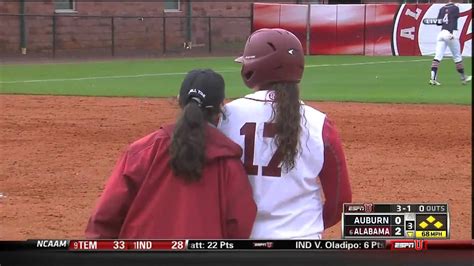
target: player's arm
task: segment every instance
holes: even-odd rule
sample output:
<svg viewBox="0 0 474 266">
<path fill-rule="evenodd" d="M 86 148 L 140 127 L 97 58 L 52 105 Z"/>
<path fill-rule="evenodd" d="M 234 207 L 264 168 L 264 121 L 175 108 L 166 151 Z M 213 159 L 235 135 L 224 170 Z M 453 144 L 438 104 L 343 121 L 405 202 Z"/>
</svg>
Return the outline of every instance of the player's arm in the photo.
<svg viewBox="0 0 474 266">
<path fill-rule="evenodd" d="M 225 170 L 227 183 L 226 204 L 227 209 L 226 212 L 227 215 L 226 220 L 226 231 L 227 233 L 226 238 L 235 239 L 248 239 L 252 231 L 256 216 L 257 208 L 254 200 L 251 186 L 246 172 L 239 158 L 228 160 Z"/>
<path fill-rule="evenodd" d="M 100 239 L 107 238 L 111 239 L 118 238 L 122 225 L 132 201 L 136 193 L 136 186 L 131 178 L 125 174 L 128 158 L 128 151 L 120 158 L 107 182 L 106 186 L 89 220 L 85 233 L 87 238 Z"/>
<path fill-rule="evenodd" d="M 323 210 L 324 229 L 328 228 L 338 223 L 341 218 L 343 204 L 348 203 L 352 201 L 352 194 L 349 179 L 345 156 L 343 150 L 342 144 L 337 131 L 335 127 L 327 117 L 326 117 L 323 128 L 324 156 L 324 162 L 323 167 L 319 175 L 325 198 Z"/>
<path fill-rule="evenodd" d="M 443 24 L 443 19 L 445 12 L 445 7 L 442 7 L 439 11 L 436 23 L 436 25 L 440 25 L 439 26 Z"/>
</svg>

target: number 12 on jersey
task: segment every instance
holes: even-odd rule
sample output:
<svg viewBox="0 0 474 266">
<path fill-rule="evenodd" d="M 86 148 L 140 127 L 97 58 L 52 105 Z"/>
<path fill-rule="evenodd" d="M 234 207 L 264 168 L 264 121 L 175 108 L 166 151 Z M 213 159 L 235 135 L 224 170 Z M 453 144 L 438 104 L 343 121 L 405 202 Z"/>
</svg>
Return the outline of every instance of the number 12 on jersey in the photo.
<svg viewBox="0 0 474 266">
<path fill-rule="evenodd" d="M 246 122 L 240 129 L 240 135 L 245 135 L 244 142 L 244 164 L 247 174 L 252 175 L 258 175 L 258 169 L 260 166 L 254 164 L 255 141 L 256 139 L 256 122 Z M 281 167 L 279 166 L 281 161 L 281 154 L 278 148 L 272 156 L 267 166 L 262 166 L 262 176 L 281 177 Z M 276 134 L 276 128 L 274 123 L 264 123 L 263 137 L 268 138 L 274 138 Z"/>
</svg>

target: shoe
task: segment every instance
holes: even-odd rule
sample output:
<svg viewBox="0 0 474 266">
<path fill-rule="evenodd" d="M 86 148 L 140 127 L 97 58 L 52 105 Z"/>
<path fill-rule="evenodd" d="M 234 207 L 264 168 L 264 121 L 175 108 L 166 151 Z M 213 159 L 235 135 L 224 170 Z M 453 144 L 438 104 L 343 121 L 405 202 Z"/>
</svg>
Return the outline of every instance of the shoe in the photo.
<svg viewBox="0 0 474 266">
<path fill-rule="evenodd" d="M 431 79 L 429 82 L 430 85 L 438 86 L 442 85 L 436 80 Z"/>
<path fill-rule="evenodd" d="M 472 76 L 467 76 L 466 78 L 462 80 L 462 84 L 465 85 L 472 80 Z"/>
</svg>

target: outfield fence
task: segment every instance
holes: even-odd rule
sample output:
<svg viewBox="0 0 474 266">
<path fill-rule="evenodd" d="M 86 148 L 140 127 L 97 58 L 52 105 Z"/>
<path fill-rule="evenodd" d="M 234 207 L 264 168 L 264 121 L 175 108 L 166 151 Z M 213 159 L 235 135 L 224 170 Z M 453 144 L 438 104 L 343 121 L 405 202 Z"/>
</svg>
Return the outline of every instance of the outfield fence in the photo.
<svg viewBox="0 0 474 266">
<path fill-rule="evenodd" d="M 237 54 L 241 51 L 250 32 L 252 21 L 251 17 L 184 16 L 178 17 L 164 16 L 91 16 L 66 14 L 44 15 L 20 14 L 0 14 L 0 24 L 4 33 L 0 38 L 0 56 L 17 56 L 21 53 L 28 55 L 45 55 L 53 57 L 96 56 L 134 56 L 193 55 L 218 55 Z"/>
<path fill-rule="evenodd" d="M 429 22 L 436 19 L 440 10 L 445 4 L 410 3 L 406 4 L 393 3 L 373 4 L 336 4 L 332 5 L 310 4 L 254 3 L 253 8 L 252 30 L 276 27 L 283 28 L 291 31 L 299 38 L 307 55 L 331 55 L 412 56 L 435 55 L 437 36 L 442 27 Z M 458 30 L 453 34 L 459 39 L 463 56 L 472 56 L 472 4 L 458 4 L 459 9 Z M 450 51 L 445 55 L 451 55 Z"/>
</svg>

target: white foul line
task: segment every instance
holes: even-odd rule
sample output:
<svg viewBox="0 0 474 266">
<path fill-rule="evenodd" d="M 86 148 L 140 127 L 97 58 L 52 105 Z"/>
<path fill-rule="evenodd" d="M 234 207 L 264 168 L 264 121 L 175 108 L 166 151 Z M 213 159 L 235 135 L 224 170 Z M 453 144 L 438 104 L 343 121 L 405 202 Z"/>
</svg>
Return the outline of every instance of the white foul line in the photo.
<svg viewBox="0 0 474 266">
<path fill-rule="evenodd" d="M 102 76 L 88 77 L 75 78 L 55 79 L 49 79 L 27 80 L 5 81 L 0 81 L 0 84 L 6 84 L 29 83 L 51 82 L 74 81 L 90 80 L 107 79 L 135 78 L 145 77 L 164 76 L 184 75 L 188 72 L 172 72 L 170 73 L 154 73 L 131 75 Z M 382 61 L 366 62 L 354 63 L 332 64 L 324 64 L 310 65 L 306 65 L 305 68 L 326 67 L 348 66 L 367 65 L 395 63 L 419 62 L 426 61 L 431 61 L 431 59 L 416 59 L 418 60 L 395 61 Z M 217 71 L 215 72 L 222 73 L 227 73 L 231 72 L 240 71 L 240 67 L 239 69 L 230 69 Z"/>
<path fill-rule="evenodd" d="M 146 74 L 128 75 L 106 76 L 85 77 L 79 78 L 54 79 L 31 80 L 27 80 L 7 81 L 0 81 L 1 84 L 5 84 L 26 83 L 50 82 L 65 81 L 77 81 L 88 80 L 105 79 L 109 79 L 132 78 L 149 77 L 154 76 L 163 76 L 184 75 L 188 73 L 186 72 L 173 72 L 169 73 L 152 73 Z M 221 70 L 223 71 L 218 71 L 221 72 L 232 72 L 236 70 Z"/>
</svg>

